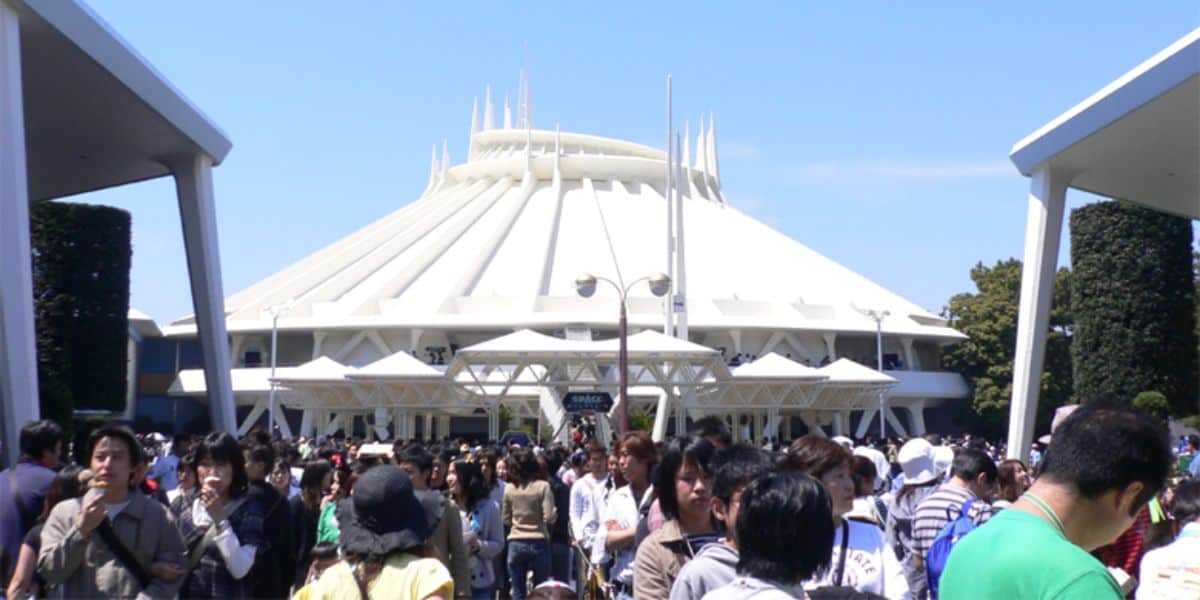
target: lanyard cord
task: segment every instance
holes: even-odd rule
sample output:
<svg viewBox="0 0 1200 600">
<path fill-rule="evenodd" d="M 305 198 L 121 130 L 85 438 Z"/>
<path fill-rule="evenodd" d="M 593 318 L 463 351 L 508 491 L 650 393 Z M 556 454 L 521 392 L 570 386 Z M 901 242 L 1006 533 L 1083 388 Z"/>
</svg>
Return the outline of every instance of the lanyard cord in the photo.
<svg viewBox="0 0 1200 600">
<path fill-rule="evenodd" d="M 1061 535 L 1065 538 L 1065 527 L 1058 516 L 1050 506 L 1031 492 L 1027 492 L 1023 495 L 1041 511 L 1045 514 Z"/>
</svg>

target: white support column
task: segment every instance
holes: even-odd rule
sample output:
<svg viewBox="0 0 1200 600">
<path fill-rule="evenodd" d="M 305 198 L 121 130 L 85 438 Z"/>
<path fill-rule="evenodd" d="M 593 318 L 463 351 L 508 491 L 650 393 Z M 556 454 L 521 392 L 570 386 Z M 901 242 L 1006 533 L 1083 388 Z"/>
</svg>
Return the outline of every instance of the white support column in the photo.
<svg viewBox="0 0 1200 600">
<path fill-rule="evenodd" d="M 655 413 L 652 434 L 653 441 L 658 442 L 666 440 L 667 422 L 672 404 L 671 393 L 666 389 L 659 391 L 659 396 Z"/>
<path fill-rule="evenodd" d="M 675 434 L 678 438 L 687 434 L 687 420 L 688 410 L 687 406 L 692 396 L 686 395 L 680 398 L 674 403 Z"/>
<path fill-rule="evenodd" d="M 878 413 L 878 408 L 867 408 L 862 411 L 858 428 L 856 430 L 854 437 L 862 439 L 866 435 L 873 419 Z"/>
<path fill-rule="evenodd" d="M 313 341 L 312 360 L 315 360 L 321 356 L 322 356 L 323 344 L 327 335 L 327 331 L 319 330 L 313 332 Z"/>
<path fill-rule="evenodd" d="M 1033 436 L 1043 366 L 1046 337 L 1049 327 L 1049 315 L 1062 228 L 1066 188 L 1070 178 L 1043 165 L 1033 173 L 1028 201 L 1025 245 L 1014 364 L 1013 388 L 1007 449 L 1008 457 L 1026 459 Z"/>
<path fill-rule="evenodd" d="M 914 371 L 920 370 L 920 366 L 916 359 L 916 355 L 914 351 L 914 338 L 906 337 L 902 339 L 903 348 L 905 356 L 905 370 Z"/>
<path fill-rule="evenodd" d="M 267 398 L 263 397 L 258 399 L 237 431 L 238 437 L 246 435 L 255 423 L 268 408 Z"/>
<path fill-rule="evenodd" d="M 422 434 L 427 440 L 431 440 L 437 438 L 433 429 L 434 421 L 434 415 L 428 412 L 423 414 L 423 430 Z"/>
<path fill-rule="evenodd" d="M 786 441 L 790 442 L 793 438 L 792 427 L 792 416 L 790 415 L 782 417 L 782 430 L 780 435 L 781 439 L 780 442 Z"/>
<path fill-rule="evenodd" d="M 313 427 L 312 409 L 306 408 L 302 411 L 302 415 L 300 429 L 300 435 L 307 437 L 314 436 Z"/>
<path fill-rule="evenodd" d="M 893 411 L 892 407 L 888 406 L 885 409 L 885 414 L 888 422 L 896 431 L 901 437 L 907 437 L 909 434 L 903 426 Z"/>
<path fill-rule="evenodd" d="M 235 406 L 231 383 L 229 350 L 225 324 L 225 314 L 212 176 L 212 160 L 203 154 L 170 161 L 169 166 L 175 178 L 198 335 L 201 346 L 212 426 L 215 431 L 235 432 Z"/>
<path fill-rule="evenodd" d="M 834 436 L 841 436 L 845 435 L 845 424 L 842 411 L 839 411 L 833 414 L 832 428 Z"/>
<path fill-rule="evenodd" d="M 0 407 L 3 422 L 2 445 L 7 465 L 15 464 L 19 456 L 19 431 L 24 424 L 40 417 L 33 304 L 29 210 L 23 103 L 19 19 L 14 10 L 0 0 Z"/>
<path fill-rule="evenodd" d="M 926 429 L 923 412 L 925 407 L 925 400 L 919 400 L 905 407 L 909 413 L 913 431 L 909 432 L 915 436 L 920 436 L 926 434 Z"/>
<path fill-rule="evenodd" d="M 837 333 L 831 332 L 827 332 L 822 334 L 822 336 L 826 345 L 826 349 L 830 362 L 837 361 L 836 344 Z"/>
</svg>

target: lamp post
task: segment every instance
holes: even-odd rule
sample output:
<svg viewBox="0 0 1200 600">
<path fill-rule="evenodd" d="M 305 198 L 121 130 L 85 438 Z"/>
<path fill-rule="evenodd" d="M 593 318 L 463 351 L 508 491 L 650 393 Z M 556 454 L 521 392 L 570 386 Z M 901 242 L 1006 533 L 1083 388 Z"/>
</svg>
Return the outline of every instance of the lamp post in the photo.
<svg viewBox="0 0 1200 600">
<path fill-rule="evenodd" d="M 589 298 L 595 293 L 597 281 L 603 281 L 613 286 L 618 292 L 620 307 L 618 326 L 619 347 L 618 352 L 619 384 L 619 410 L 618 433 L 623 436 L 629 429 L 628 400 L 627 306 L 628 293 L 633 286 L 643 281 L 648 282 L 651 292 L 657 297 L 663 297 L 670 289 L 671 279 L 662 272 L 636 279 L 626 287 L 609 279 L 585 273 L 575 279 L 576 292 L 582 297 Z"/>
<path fill-rule="evenodd" d="M 293 308 L 295 301 L 290 301 L 283 305 L 274 305 L 267 308 L 267 312 L 272 318 L 271 353 L 269 400 L 268 433 L 273 437 L 274 435 L 275 417 L 275 400 L 276 384 L 275 380 L 277 361 L 277 334 L 279 317 Z"/>
<path fill-rule="evenodd" d="M 881 312 L 874 310 L 868 310 L 867 315 L 876 322 L 877 342 L 877 370 L 883 372 L 882 345 L 882 337 L 881 324 L 884 319 L 890 315 L 890 311 L 884 310 Z M 881 389 L 879 396 L 880 435 L 881 439 L 886 439 L 885 426 L 885 406 L 884 393 Z"/>
</svg>

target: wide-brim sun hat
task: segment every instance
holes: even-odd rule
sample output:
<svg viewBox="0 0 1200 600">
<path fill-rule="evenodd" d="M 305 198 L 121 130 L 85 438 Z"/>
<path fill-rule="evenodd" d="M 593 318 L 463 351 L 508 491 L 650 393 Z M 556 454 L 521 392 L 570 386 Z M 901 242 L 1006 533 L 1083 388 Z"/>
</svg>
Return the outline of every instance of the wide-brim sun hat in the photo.
<svg viewBox="0 0 1200 600">
<path fill-rule="evenodd" d="M 934 468 L 936 472 L 942 475 L 948 474 L 953 464 L 955 453 L 952 448 L 945 446 L 933 447 L 933 456 Z"/>
<path fill-rule="evenodd" d="M 344 554 L 383 556 L 398 551 L 410 550 L 422 546 L 429 535 L 430 530 L 424 508 L 415 495 L 411 481 L 405 470 L 393 465 L 380 465 L 371 468 L 358 477 L 352 497 L 339 502 L 337 512 L 340 534 L 339 544 Z"/>
<path fill-rule="evenodd" d="M 914 485 L 933 481 L 939 477 L 934 465 L 932 444 L 922 438 L 914 438 L 903 445 L 898 454 L 897 458 L 905 475 L 905 485 Z"/>
</svg>

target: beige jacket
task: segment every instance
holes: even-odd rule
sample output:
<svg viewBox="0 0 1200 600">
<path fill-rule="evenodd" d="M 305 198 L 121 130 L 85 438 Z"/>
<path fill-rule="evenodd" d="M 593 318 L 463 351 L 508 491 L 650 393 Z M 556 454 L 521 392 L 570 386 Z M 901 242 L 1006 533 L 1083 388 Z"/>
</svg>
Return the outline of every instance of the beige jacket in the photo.
<svg viewBox="0 0 1200 600">
<path fill-rule="evenodd" d="M 549 526 L 554 523 L 557 517 L 553 496 L 548 483 L 539 479 L 522 486 L 510 484 L 505 486 L 502 504 L 502 517 L 505 525 L 511 527 L 508 540 L 535 540 L 540 539 L 549 541 Z"/>
<path fill-rule="evenodd" d="M 77 524 L 82 508 L 82 499 L 69 499 L 55 506 L 43 528 L 37 568 L 48 584 L 63 586 L 62 590 L 66 598 L 174 598 L 186 575 L 170 583 L 155 579 L 143 590 L 136 578 L 122 565 L 96 532 L 83 536 Z M 181 536 L 165 506 L 134 490 L 129 496 L 130 502 L 111 522 L 116 535 L 146 568 L 156 562 L 171 562 L 177 565 L 184 564 L 185 547 Z"/>
<path fill-rule="evenodd" d="M 668 598 L 673 584 L 680 570 L 692 557 L 691 549 L 684 536 L 677 520 L 672 519 L 664 522 L 662 526 L 647 536 L 638 547 L 635 560 L 633 581 L 634 589 L 633 598 Z"/>
<path fill-rule="evenodd" d="M 452 501 L 447 500 L 443 516 L 434 532 L 430 536 L 429 541 L 438 551 L 440 561 L 450 572 L 454 580 L 454 586 L 458 596 L 470 596 L 471 586 L 467 552 L 464 544 L 461 518 L 457 507 Z"/>
</svg>

